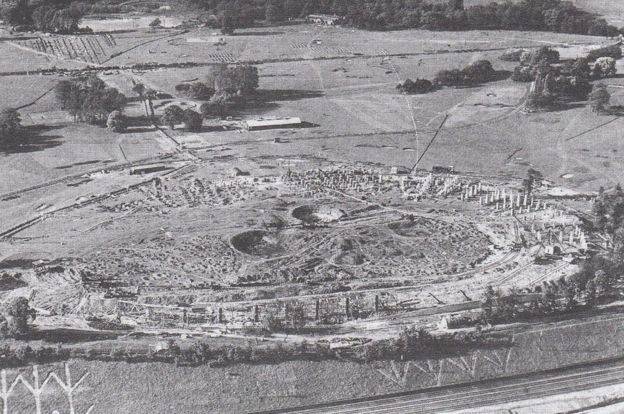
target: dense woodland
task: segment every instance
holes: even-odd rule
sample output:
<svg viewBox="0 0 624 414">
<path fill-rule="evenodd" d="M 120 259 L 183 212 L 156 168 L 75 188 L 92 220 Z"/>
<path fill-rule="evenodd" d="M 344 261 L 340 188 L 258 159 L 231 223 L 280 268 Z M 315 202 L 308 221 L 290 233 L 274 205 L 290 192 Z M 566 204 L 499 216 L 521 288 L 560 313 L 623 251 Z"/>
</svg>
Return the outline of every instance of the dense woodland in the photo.
<svg viewBox="0 0 624 414">
<path fill-rule="evenodd" d="M 605 21 L 586 11 L 577 8 L 570 3 L 560 0 L 524 0 L 517 2 L 493 2 L 487 5 L 464 7 L 463 0 L 450 0 L 446 2 L 429 2 L 424 0 L 217 0 L 187 0 L 187 2 L 202 9 L 206 15 L 218 20 L 223 26 L 242 27 L 253 25 L 255 21 L 264 20 L 272 22 L 304 17 L 309 14 L 316 13 L 334 14 L 344 16 L 346 24 L 356 27 L 374 30 L 383 30 L 409 28 L 424 28 L 434 30 L 464 30 L 477 29 L 532 30 L 610 36 L 617 35 L 619 30 Z"/>
<path fill-rule="evenodd" d="M 621 31 L 593 14 L 577 8 L 569 2 L 558 0 L 532 0 L 493 2 L 487 5 L 464 7 L 463 0 L 454 0 L 431 2 L 424 0 L 186 0 L 185 4 L 201 10 L 200 19 L 209 25 L 222 28 L 226 31 L 242 27 L 250 27 L 259 22 L 277 23 L 315 13 L 334 14 L 344 17 L 344 23 L 350 26 L 372 30 L 388 30 L 410 28 L 423 28 L 433 30 L 469 30 L 473 29 L 532 30 L 608 36 L 615 36 Z M 42 31 L 64 33 L 76 31 L 80 20 L 85 14 L 103 12 L 125 12 L 123 3 L 111 1 L 107 2 L 56 0 L 15 0 L 2 6 L 0 10 L 2 19 L 15 26 L 30 26 Z"/>
</svg>

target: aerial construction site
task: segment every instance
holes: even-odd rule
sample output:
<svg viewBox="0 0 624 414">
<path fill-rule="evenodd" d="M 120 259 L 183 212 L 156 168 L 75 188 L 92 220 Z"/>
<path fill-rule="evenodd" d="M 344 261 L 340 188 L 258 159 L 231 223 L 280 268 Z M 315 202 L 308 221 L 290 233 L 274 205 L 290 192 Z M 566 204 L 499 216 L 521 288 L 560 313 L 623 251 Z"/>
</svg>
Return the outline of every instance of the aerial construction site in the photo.
<svg viewBox="0 0 624 414">
<path fill-rule="evenodd" d="M 420 396 L 422 412 L 532 407 L 541 413 L 569 411 L 597 403 L 581 381 L 556 389 L 558 378 L 550 370 L 596 368 L 595 376 L 612 372 L 592 364 L 619 364 L 624 193 L 618 183 L 622 179 L 624 145 L 617 126 L 622 115 L 622 35 L 616 27 L 621 5 L 592 8 L 585 1 L 566 8 L 556 0 L 547 11 L 527 0 L 512 2 L 521 10 L 538 10 L 541 17 L 560 11 L 560 28 L 518 26 L 513 22 L 481 28 L 475 16 L 487 9 L 478 1 L 432 1 L 417 13 L 443 13 L 451 23 L 382 19 L 315 2 L 240 2 L 255 18 L 241 12 L 234 21 L 229 6 L 191 0 L 183 5 L 158 2 L 75 2 L 48 10 L 37 2 L 10 2 L 2 7 L 33 14 L 20 19 L 4 11 L 0 27 L 0 367 L 14 385 L 1 397 L 19 412 L 46 412 L 40 395 L 15 387 L 44 371 L 52 384 L 63 364 L 70 385 L 70 364 L 89 384 L 67 408 L 93 412 L 259 412 L 265 410 L 385 410 L 386 399 L 363 404 L 360 399 L 428 389 Z M 461 387 L 450 397 L 441 386 L 511 387 L 520 375 L 552 386 L 484 400 L 464 399 Z M 617 402 L 622 392 L 619 376 L 604 383 L 614 388 L 596 393 Z M 590 29 L 569 29 L 563 15 L 571 9 Z M 50 411 L 66 405 L 65 394 L 51 395 L 43 403 Z M 569 394 L 566 404 L 546 399 Z M 57 16 L 46 24 L 42 12 Z"/>
</svg>

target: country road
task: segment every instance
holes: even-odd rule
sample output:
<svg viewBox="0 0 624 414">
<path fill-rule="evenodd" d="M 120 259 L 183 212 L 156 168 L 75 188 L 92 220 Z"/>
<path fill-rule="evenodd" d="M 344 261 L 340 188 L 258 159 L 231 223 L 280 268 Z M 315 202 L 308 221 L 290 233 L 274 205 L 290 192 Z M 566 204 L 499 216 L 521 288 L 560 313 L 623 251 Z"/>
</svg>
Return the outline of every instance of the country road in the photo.
<svg viewBox="0 0 624 414">
<path fill-rule="evenodd" d="M 615 361 L 603 362 L 571 368 L 507 379 L 503 379 L 459 386 L 450 386 L 435 390 L 424 390 L 371 398 L 332 403 L 314 406 L 263 412 L 258 414 L 298 413 L 305 414 L 383 414 L 442 413 L 526 400 L 593 389 L 609 385 L 624 383 L 624 359 Z"/>
</svg>

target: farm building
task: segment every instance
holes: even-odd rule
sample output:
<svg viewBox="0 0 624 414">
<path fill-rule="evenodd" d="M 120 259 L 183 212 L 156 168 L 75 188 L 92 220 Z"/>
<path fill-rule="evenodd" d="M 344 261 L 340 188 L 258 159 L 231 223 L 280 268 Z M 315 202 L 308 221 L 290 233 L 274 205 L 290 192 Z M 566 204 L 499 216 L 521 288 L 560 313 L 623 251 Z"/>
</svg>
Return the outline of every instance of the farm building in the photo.
<svg viewBox="0 0 624 414">
<path fill-rule="evenodd" d="M 313 14 L 307 16 L 307 22 L 311 23 L 328 25 L 332 26 L 341 23 L 342 17 L 335 15 Z"/>
<path fill-rule="evenodd" d="M 302 120 L 298 117 L 277 117 L 275 118 L 260 118 L 248 120 L 243 121 L 243 128 L 246 130 L 251 131 L 267 129 L 284 128 L 293 128 L 302 126 Z"/>
</svg>

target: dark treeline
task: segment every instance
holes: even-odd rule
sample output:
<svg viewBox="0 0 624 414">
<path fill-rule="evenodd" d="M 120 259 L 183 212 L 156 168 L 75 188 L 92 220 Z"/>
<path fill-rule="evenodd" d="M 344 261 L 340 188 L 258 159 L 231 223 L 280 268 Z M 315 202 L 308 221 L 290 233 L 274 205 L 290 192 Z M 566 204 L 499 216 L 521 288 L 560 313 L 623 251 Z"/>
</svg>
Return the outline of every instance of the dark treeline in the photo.
<svg viewBox="0 0 624 414">
<path fill-rule="evenodd" d="M 292 18 L 300 18 L 313 13 L 333 14 L 344 16 L 346 24 L 361 28 L 375 30 L 387 30 L 409 28 L 424 28 L 434 30 L 463 30 L 476 29 L 529 30 L 546 31 L 607 36 L 617 35 L 619 30 L 593 14 L 576 7 L 569 2 L 558 0 L 525 0 L 514 2 L 508 1 L 483 5 L 464 7 L 463 0 L 451 0 L 433 4 L 425 0 L 215 0 L 186 0 L 192 4 L 198 6 L 216 21 L 212 23 L 230 27 L 243 27 L 250 26 L 257 20 L 276 22 Z"/>
<path fill-rule="evenodd" d="M 30 1 L 28 0 L 16 0 L 11 2 L 5 3 L 0 6 L 0 17 L 7 23 L 21 30 L 31 28 L 44 32 L 65 33 L 72 33 L 78 31 L 78 25 L 85 12 L 85 10 L 80 3 L 63 0 Z"/>
</svg>

